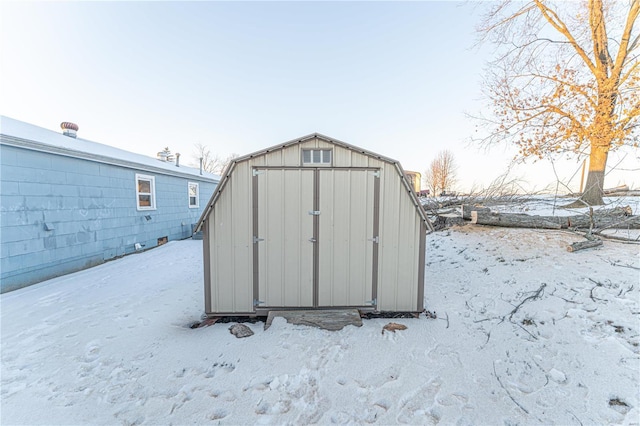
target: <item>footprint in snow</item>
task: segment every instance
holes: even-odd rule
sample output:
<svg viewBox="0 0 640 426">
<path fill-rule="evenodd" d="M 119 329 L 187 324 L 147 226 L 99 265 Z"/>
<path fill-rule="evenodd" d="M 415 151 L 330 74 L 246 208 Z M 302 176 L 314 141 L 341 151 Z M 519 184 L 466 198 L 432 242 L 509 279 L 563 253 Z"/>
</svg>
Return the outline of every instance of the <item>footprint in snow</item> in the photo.
<svg viewBox="0 0 640 426">
<path fill-rule="evenodd" d="M 214 410 L 209 414 L 208 418 L 211 420 L 219 420 L 224 418 L 228 416 L 229 414 L 228 410 L 227 410 L 223 408 L 219 408 Z"/>
<path fill-rule="evenodd" d="M 90 342 L 86 345 L 85 349 L 84 362 L 90 363 L 96 360 L 100 356 L 101 346 L 99 340 L 94 341 Z"/>
<path fill-rule="evenodd" d="M 438 424 L 441 418 L 441 414 L 440 410 L 437 406 L 436 399 L 438 393 L 439 393 L 442 382 L 440 378 L 436 377 L 418 389 L 399 399 L 400 411 L 396 419 L 398 423 L 407 424 Z"/>
</svg>

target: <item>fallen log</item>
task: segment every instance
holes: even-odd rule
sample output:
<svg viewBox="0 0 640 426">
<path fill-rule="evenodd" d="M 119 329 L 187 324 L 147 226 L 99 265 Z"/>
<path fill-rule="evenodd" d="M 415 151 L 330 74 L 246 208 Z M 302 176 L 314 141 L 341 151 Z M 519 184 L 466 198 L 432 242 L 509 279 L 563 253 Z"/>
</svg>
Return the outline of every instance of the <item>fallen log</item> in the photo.
<svg viewBox="0 0 640 426">
<path fill-rule="evenodd" d="M 640 190 L 629 190 L 627 191 L 621 191 L 613 192 L 605 194 L 607 198 L 608 197 L 623 197 L 640 196 Z"/>
<path fill-rule="evenodd" d="M 611 188 L 603 189 L 603 194 L 605 195 L 609 195 L 613 193 L 624 192 L 630 191 L 628 185 L 622 185 L 617 187 Z"/>
<path fill-rule="evenodd" d="M 489 212 L 490 212 L 490 208 L 486 207 L 469 205 L 470 204 L 464 204 L 461 206 L 462 214 L 462 218 L 466 220 L 471 220 L 471 215 L 472 211 Z"/>
<path fill-rule="evenodd" d="M 433 226 L 434 230 L 438 231 L 455 225 L 462 225 L 464 221 L 460 216 L 456 214 L 457 215 L 448 215 L 440 216 L 442 215 L 437 216 L 435 220 L 432 221 Z"/>
<path fill-rule="evenodd" d="M 471 223 L 475 224 L 495 226 L 510 227 L 536 228 L 543 229 L 587 229 L 591 228 L 593 222 L 593 229 L 615 228 L 616 229 L 640 229 L 640 215 L 608 214 L 594 214 L 592 217 L 588 215 L 558 216 L 532 216 L 524 214 L 504 213 L 496 213 L 476 211 L 471 211 Z"/>
<path fill-rule="evenodd" d="M 594 215 L 593 220 L 593 228 L 596 229 L 610 228 L 625 229 L 640 229 L 640 216 L 604 216 Z M 566 225 L 562 228 L 580 228 L 585 229 L 590 227 L 591 223 L 591 219 L 587 216 L 577 217 L 567 217 Z"/>
<path fill-rule="evenodd" d="M 562 225 L 555 220 L 547 220 L 543 217 L 539 216 L 531 216 L 524 214 L 499 213 L 476 211 L 471 211 L 471 223 L 475 224 L 497 226 L 504 227 L 527 228 L 556 229 L 562 229 Z"/>
<path fill-rule="evenodd" d="M 598 239 L 593 239 L 595 240 L 590 240 L 578 242 L 573 243 L 567 247 L 567 251 L 569 252 L 573 252 L 585 249 L 590 248 L 601 246 L 604 245 L 602 241 Z"/>
</svg>

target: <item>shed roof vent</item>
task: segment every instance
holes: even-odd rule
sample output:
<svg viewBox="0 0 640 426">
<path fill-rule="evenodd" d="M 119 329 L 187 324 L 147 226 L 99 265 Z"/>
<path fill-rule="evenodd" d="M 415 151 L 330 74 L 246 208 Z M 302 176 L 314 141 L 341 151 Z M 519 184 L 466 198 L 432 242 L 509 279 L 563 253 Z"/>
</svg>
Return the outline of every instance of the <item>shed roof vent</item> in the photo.
<svg viewBox="0 0 640 426">
<path fill-rule="evenodd" d="M 70 122 L 62 122 L 60 125 L 64 135 L 67 136 L 75 138 L 77 137 L 77 131 L 79 130 L 79 126 L 77 124 Z"/>
</svg>

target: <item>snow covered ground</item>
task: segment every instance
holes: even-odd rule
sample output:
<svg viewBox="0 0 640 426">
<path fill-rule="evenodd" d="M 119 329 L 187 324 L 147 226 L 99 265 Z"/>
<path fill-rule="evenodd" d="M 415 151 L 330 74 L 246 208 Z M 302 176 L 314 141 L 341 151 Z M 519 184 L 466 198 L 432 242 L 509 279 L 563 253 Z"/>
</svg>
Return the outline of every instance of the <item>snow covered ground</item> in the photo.
<svg viewBox="0 0 640 426">
<path fill-rule="evenodd" d="M 1 296 L 1 424 L 367 424 L 638 424 L 640 417 L 640 319 L 639 246 L 605 240 L 603 248 L 568 253 L 565 246 L 582 238 L 566 232 L 480 227 L 468 225 L 428 235 L 425 307 L 438 318 L 364 320 L 364 325 L 335 332 L 288 324 L 279 317 L 266 332 L 262 323 L 248 324 L 256 335 L 239 340 L 228 332 L 229 323 L 198 329 L 189 328 L 203 313 L 201 241 L 185 240 L 117 260 Z M 390 320 L 407 326 L 407 330 L 380 333 Z"/>
</svg>

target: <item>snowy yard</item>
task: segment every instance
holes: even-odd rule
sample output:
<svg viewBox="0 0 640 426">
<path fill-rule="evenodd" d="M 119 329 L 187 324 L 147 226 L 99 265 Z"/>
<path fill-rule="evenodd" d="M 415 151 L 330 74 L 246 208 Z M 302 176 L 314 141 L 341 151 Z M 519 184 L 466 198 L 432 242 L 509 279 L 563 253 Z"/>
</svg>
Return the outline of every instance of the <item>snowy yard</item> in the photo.
<svg viewBox="0 0 640 426">
<path fill-rule="evenodd" d="M 350 326 L 337 332 L 292 325 L 278 317 L 266 332 L 262 323 L 248 324 L 256 335 L 243 339 L 234 338 L 225 323 L 194 330 L 189 328 L 203 313 L 202 242 L 189 240 L 174 243 L 1 296 L 2 333 L 1 424 L 355 424 L 635 424 L 639 422 L 640 328 L 639 246 L 606 241 L 603 248 L 568 253 L 565 246 L 582 238 L 566 232 L 508 229 L 465 226 L 431 234 L 427 238 L 426 308 L 439 318 L 365 320 L 362 328 Z M 390 321 L 406 324 L 407 330 L 381 334 L 382 327 Z"/>
</svg>

